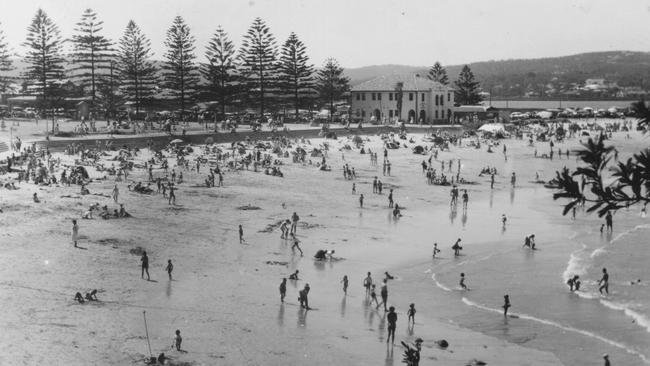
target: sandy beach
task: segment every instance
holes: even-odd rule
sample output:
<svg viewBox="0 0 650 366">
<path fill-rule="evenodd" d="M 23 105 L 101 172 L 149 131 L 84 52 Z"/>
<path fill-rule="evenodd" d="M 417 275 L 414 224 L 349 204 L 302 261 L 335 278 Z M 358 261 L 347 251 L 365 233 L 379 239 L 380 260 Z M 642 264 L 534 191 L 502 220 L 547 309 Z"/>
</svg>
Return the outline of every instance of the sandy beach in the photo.
<svg viewBox="0 0 650 366">
<path fill-rule="evenodd" d="M 533 157 L 533 149 L 545 152 L 549 144 L 538 142 L 534 148 L 524 140 L 507 139 L 507 162 L 498 145 L 491 155 L 483 148 L 452 146 L 432 162 L 437 170 L 441 161 L 461 161 L 461 177 L 473 183 L 459 185 L 470 194 L 467 212 L 449 207 L 449 186 L 428 185 L 419 164 L 430 156 L 412 153 L 414 145 L 426 145 L 422 134 L 409 134 L 403 148 L 387 151 L 392 165 L 391 177 L 382 175 L 381 158 L 383 143 L 378 135 L 364 136 L 364 147 L 380 154 L 380 166 L 371 166 L 368 154 L 360 154 L 347 138 L 336 140 L 313 139 L 291 144 L 308 150 L 328 142 L 327 162 L 333 171 L 320 171 L 315 165 L 321 158 L 311 158 L 313 164 L 292 163 L 291 158 L 280 158 L 283 178 L 249 170 L 224 169 L 224 187 L 205 188 L 207 165 L 198 173 L 174 166 L 175 158 L 169 158 L 170 168 L 183 173 L 184 182 L 178 185 L 176 205 L 171 205 L 159 194 L 146 195 L 127 190 L 127 182 L 118 182 L 121 202 L 133 218 L 81 220 L 82 213 L 93 203 L 119 209 L 110 196 L 116 178 L 90 167 L 89 195 L 80 195 L 80 186 L 39 186 L 22 182 L 17 190 L 1 189 L 0 304 L 5 314 L 0 321 L 0 364 L 142 364 L 149 353 L 143 319 L 145 310 L 153 356 L 164 351 L 174 365 L 401 365 L 402 349 L 398 342 L 423 338 L 422 364 L 471 365 L 481 361 L 488 365 L 594 365 L 606 351 L 620 364 L 644 364 L 650 354 L 648 328 L 638 321 L 648 317 L 647 272 L 639 268 L 625 269 L 622 259 L 634 252 L 607 246 L 617 241 L 638 242 L 648 229 L 636 212 L 623 213 L 613 237 L 598 238 L 599 218 L 581 213 L 575 221 L 561 215 L 561 202 L 552 201 L 552 192 L 534 181 L 536 171 L 544 181 L 553 178 L 555 170 L 576 165 L 575 155 L 552 160 Z M 368 305 L 362 282 L 367 271 L 379 282 L 386 271 L 397 278 L 388 281 L 389 305 L 395 306 L 398 316 L 395 347 L 386 346 L 386 313 Z M 615 274 L 612 299 L 592 298 L 593 284 L 605 259 L 591 253 L 601 247 L 621 253 L 604 256 Z M 301 217 L 296 231 L 305 256 L 292 252 L 291 242 L 280 238 L 279 224 L 295 211 Z M 647 144 L 647 138 L 634 131 L 630 140 L 620 131 L 612 139 L 624 158 Z M 573 257 L 583 258 L 584 295 L 569 294 L 564 276 L 574 272 Z M 299 269 L 301 280 L 288 282 L 286 303 L 280 303 L 278 288 L 280 280 Z M 149 253 L 151 282 L 139 278 L 141 250 Z M 100 301 L 79 304 L 72 299 L 77 291 L 84 293 L 97 288 Z M 391 187 L 404 216 L 395 219 L 388 207 L 387 193 Z M 535 232 L 540 250 L 534 253 L 521 248 L 523 237 Z M 312 257 L 318 249 L 334 249 L 337 261 L 317 262 Z M 309 282 L 310 312 L 298 306 L 298 291 Z M 511 294 L 514 318 L 504 318 L 500 313 L 504 294 Z M 79 219 L 80 249 L 71 245 L 70 234 L 72 218 Z M 182 330 L 184 354 L 170 349 L 175 329 Z M 490 189 L 489 176 L 478 176 L 484 166 L 497 167 L 495 190 Z M 136 168 L 129 173 L 129 182 L 147 181 L 147 171 Z M 418 310 L 414 327 L 407 326 L 407 308 L 413 302 Z M 466 272 L 471 291 L 458 291 L 458 273 Z M 454 258 L 451 246 L 456 238 L 463 238 L 463 256 Z M 376 175 L 384 184 L 384 194 L 372 194 L 372 180 Z M 144 148 L 132 160 L 139 165 L 153 156 Z M 354 167 L 357 179 L 344 180 L 342 166 Z M 560 150 L 577 149 L 578 138 L 556 145 Z M 175 262 L 172 282 L 164 271 L 168 258 Z M 62 164 L 73 164 L 78 157 L 56 153 Z M 351 282 L 346 296 L 340 282 L 345 274 Z M 642 286 L 622 286 L 635 276 L 642 280 Z M 437 259 L 430 257 L 434 241 L 442 251 Z M 517 187 L 510 189 L 510 173 L 517 172 Z M 241 223 L 246 241 L 240 245 L 237 230 Z M 502 230 L 501 214 L 508 215 L 507 228 Z M 101 159 L 110 166 L 115 151 Z M 638 303 L 640 307 L 620 309 L 621 304 Z M 450 343 L 444 350 L 435 343 L 443 339 Z M 365 194 L 364 208 L 359 207 L 358 196 Z M 648 254 L 644 251 L 638 260 L 640 268 Z M 632 324 L 629 310 L 640 314 Z M 203 147 L 195 145 L 191 161 Z M 157 164 L 153 176 L 164 175 Z M 36 191 L 42 203 L 31 201 Z M 17 173 L 0 177 L 4 183 Z"/>
</svg>

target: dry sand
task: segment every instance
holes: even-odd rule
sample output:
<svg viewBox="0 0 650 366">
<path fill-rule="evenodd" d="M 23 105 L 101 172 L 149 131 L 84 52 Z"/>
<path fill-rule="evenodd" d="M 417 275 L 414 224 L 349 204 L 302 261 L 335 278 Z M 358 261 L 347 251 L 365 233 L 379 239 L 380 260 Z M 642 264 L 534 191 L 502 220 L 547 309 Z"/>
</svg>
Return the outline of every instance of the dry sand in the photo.
<svg viewBox="0 0 650 366">
<path fill-rule="evenodd" d="M 134 218 L 79 220 L 82 249 L 75 249 L 70 241 L 70 219 L 77 218 L 94 202 L 117 208 L 110 198 L 99 195 L 79 196 L 79 187 L 40 187 L 23 183 L 17 191 L 0 190 L 0 204 L 4 211 L 0 216 L 0 305 L 4 310 L 0 322 L 0 364 L 132 365 L 149 355 L 142 315 L 146 311 L 153 355 L 164 352 L 176 362 L 194 365 L 401 365 L 402 347 L 386 347 L 384 313 L 367 307 L 361 283 L 366 271 L 372 271 L 376 280 L 388 269 L 429 260 L 429 253 L 411 253 L 393 234 L 401 223 L 390 220 L 385 189 L 383 196 L 372 195 L 371 180 L 382 168 L 370 167 L 368 155 L 345 151 L 345 159 L 357 170 L 357 191 L 367 196 L 364 210 L 358 208 L 358 197 L 351 194 L 352 182 L 342 179 L 342 155 L 338 148 L 341 142 L 332 142 L 328 160 L 335 170 L 324 173 L 313 166 L 294 164 L 285 158 L 284 179 L 250 171 L 227 171 L 223 188 L 194 187 L 205 179 L 207 167 L 199 173 L 182 171 L 186 181 L 179 188 L 176 205 L 171 207 L 161 195 L 143 195 L 127 191 L 126 183 L 119 183 L 120 199 Z M 445 319 L 436 318 L 436 308 L 419 307 L 413 331 L 406 326 L 407 303 L 417 302 L 417 294 L 400 292 L 400 280 L 391 281 L 389 303 L 398 307 L 397 343 L 423 337 L 422 364 L 465 365 L 478 358 L 490 365 L 560 365 L 556 356 L 459 328 Z M 424 156 L 413 155 L 409 149 L 390 150 L 394 176 L 380 179 L 396 190 L 396 201 L 407 207 L 401 220 L 407 221 L 410 211 L 446 208 L 449 188 L 426 186 L 418 164 Z M 280 238 L 277 223 L 296 211 L 302 219 L 297 231 L 306 256 L 293 256 L 288 243 Z M 288 285 L 287 304 L 280 304 L 278 290 L 280 280 L 297 269 L 301 271 L 301 280 Z M 342 261 L 316 264 L 311 257 L 319 248 L 335 249 Z M 297 307 L 297 292 L 306 282 L 311 285 L 310 305 L 316 309 L 306 312 Z M 76 291 L 85 292 L 96 287 L 100 302 L 80 305 L 72 300 Z M 149 252 L 151 281 L 141 280 L 139 247 Z M 109 196 L 115 177 L 89 184 L 90 192 Z M 175 329 L 182 331 L 184 354 L 170 350 Z M 345 273 L 350 279 L 349 295 L 344 297 L 339 281 Z M 164 268 L 169 258 L 175 265 L 173 282 L 168 280 Z M 475 161 L 464 164 L 472 178 L 483 162 Z M 238 244 L 237 225 L 242 223 L 246 244 Z M 451 345 L 446 351 L 435 346 L 435 340 L 446 339 Z M 380 151 L 381 141 L 376 136 L 367 144 L 375 151 Z M 145 181 L 144 171 L 134 171 L 129 179 Z M 43 203 L 33 203 L 30 196 L 36 191 Z M 246 205 L 257 206 L 259 210 L 238 209 Z M 136 160 L 150 157 L 145 150 Z M 104 176 L 90 169 L 92 177 Z"/>
</svg>

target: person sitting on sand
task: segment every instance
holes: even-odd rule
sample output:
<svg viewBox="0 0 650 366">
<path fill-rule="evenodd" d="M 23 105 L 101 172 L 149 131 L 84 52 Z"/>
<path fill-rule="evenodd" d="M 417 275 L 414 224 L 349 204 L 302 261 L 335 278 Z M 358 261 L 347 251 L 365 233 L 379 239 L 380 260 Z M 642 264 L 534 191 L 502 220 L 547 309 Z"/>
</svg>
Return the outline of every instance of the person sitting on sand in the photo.
<svg viewBox="0 0 650 366">
<path fill-rule="evenodd" d="M 75 296 L 74 300 L 80 303 L 81 304 L 85 303 L 85 301 L 83 297 L 80 292 L 77 292 L 75 295 Z"/>
<path fill-rule="evenodd" d="M 332 256 L 335 251 L 333 250 L 325 250 L 321 249 L 317 251 L 317 252 L 314 256 L 317 260 L 322 261 L 326 260 L 329 256 L 330 261 L 332 258 Z"/>
<path fill-rule="evenodd" d="M 81 218 L 84 219 L 93 219 L 93 211 L 95 207 L 94 205 L 91 205 L 87 211 L 83 213 Z"/>
<path fill-rule="evenodd" d="M 80 194 L 82 195 L 86 195 L 90 194 L 90 192 L 83 183 L 81 186 L 81 189 Z"/>
<path fill-rule="evenodd" d="M 393 210 L 393 217 L 396 218 L 397 218 L 402 216 L 400 208 L 398 204 L 396 203 L 395 202 L 395 206 Z"/>
<path fill-rule="evenodd" d="M 104 219 L 108 219 L 110 218 L 110 214 L 106 205 L 102 207 L 102 212 L 100 213 L 100 217 Z"/>
<path fill-rule="evenodd" d="M 40 203 L 40 199 L 38 198 L 37 193 L 34 193 L 33 196 L 33 201 L 36 203 Z"/>
<path fill-rule="evenodd" d="M 299 275 L 299 270 L 296 270 L 294 273 L 289 276 L 289 280 L 299 280 L 298 273 Z"/>
<path fill-rule="evenodd" d="M 124 204 L 120 204 L 119 217 L 122 218 L 127 218 L 132 216 L 127 212 L 126 212 L 124 208 Z"/>
</svg>

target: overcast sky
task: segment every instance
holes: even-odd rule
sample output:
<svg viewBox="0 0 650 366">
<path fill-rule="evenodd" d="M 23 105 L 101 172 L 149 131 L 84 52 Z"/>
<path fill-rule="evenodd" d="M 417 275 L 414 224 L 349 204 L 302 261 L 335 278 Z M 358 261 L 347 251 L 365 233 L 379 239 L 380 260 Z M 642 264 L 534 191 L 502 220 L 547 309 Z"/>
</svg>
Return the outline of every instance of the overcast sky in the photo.
<svg viewBox="0 0 650 366">
<path fill-rule="evenodd" d="M 0 0 L 0 26 L 14 52 L 21 54 L 27 27 L 39 6 L 56 22 L 65 38 L 70 37 L 84 9 L 91 7 L 105 23 L 105 35 L 116 40 L 120 37 L 128 21 L 132 18 L 151 40 L 155 58 L 162 58 L 165 33 L 176 15 L 184 16 L 197 40 L 197 50 L 200 60 L 207 42 L 218 25 L 222 25 L 238 48 L 242 36 L 255 17 L 262 17 L 270 27 L 280 46 L 293 30 L 306 45 L 313 63 L 320 65 L 328 57 L 335 57 L 343 66 L 350 67 L 384 64 L 431 65 L 438 59 L 444 65 L 503 59 L 549 57 L 596 51 L 619 50 L 650 51 L 648 32 L 650 21 L 650 0 L 579 0 L 500 0 L 496 1 L 442 0 L 316 0 L 310 1 L 284 0 Z"/>
</svg>

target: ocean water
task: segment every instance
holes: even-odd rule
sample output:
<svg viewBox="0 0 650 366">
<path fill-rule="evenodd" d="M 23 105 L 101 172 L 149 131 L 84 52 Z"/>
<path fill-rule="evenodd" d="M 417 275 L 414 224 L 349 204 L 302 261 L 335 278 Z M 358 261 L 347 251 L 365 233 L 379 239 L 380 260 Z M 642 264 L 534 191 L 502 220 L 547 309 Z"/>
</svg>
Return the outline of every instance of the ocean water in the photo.
<svg viewBox="0 0 650 366">
<path fill-rule="evenodd" d="M 519 100 L 514 101 L 496 100 L 498 101 L 492 100 L 491 105 L 498 108 L 535 108 L 546 109 L 569 108 L 579 108 L 590 107 L 596 109 L 608 109 L 612 107 L 616 107 L 622 109 L 628 108 L 635 100 L 607 100 L 585 101 L 562 101 Z M 488 104 L 491 103 L 487 101 L 484 103 Z"/>
</svg>

